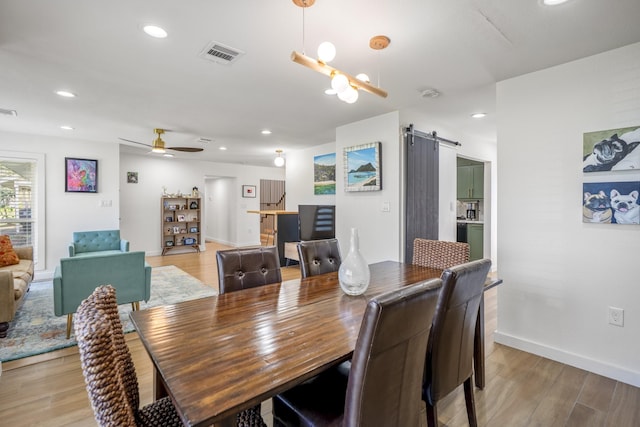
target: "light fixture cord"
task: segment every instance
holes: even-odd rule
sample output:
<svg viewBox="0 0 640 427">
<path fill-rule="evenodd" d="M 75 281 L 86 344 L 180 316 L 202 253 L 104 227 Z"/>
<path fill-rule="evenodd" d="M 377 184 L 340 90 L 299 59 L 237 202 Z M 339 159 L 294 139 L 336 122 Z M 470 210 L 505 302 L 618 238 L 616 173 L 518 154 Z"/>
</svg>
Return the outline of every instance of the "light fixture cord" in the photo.
<svg viewBox="0 0 640 427">
<path fill-rule="evenodd" d="M 302 7 L 302 54 L 305 55 L 306 55 L 305 48 L 305 11 L 306 7 Z"/>
</svg>

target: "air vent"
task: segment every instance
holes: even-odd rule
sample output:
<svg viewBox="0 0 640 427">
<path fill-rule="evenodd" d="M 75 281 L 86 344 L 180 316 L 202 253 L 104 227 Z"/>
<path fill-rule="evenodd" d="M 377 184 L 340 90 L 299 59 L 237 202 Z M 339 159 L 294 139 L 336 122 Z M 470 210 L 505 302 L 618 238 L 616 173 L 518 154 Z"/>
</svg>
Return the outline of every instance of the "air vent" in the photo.
<svg viewBox="0 0 640 427">
<path fill-rule="evenodd" d="M 234 62 L 245 53 L 235 48 L 230 47 L 214 41 L 212 41 L 203 49 L 199 56 L 205 59 L 210 60 L 217 63 L 224 64 L 229 64 Z"/>
<path fill-rule="evenodd" d="M 0 115 L 17 116 L 17 112 L 16 110 L 4 109 L 0 108 Z"/>
</svg>

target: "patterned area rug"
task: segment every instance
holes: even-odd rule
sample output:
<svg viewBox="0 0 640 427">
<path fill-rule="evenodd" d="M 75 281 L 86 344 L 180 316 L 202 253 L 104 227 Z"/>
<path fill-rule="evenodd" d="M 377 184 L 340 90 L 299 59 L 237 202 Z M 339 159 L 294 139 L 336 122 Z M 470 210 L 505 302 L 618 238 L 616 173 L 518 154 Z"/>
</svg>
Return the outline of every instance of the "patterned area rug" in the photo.
<svg viewBox="0 0 640 427">
<path fill-rule="evenodd" d="M 18 311 L 14 320 L 11 324 L 6 338 L 0 340 L 0 361 L 8 361 L 22 358 L 76 345 L 73 333 L 70 339 L 66 339 L 66 316 L 54 316 L 52 281 L 33 283 L 23 305 Z M 204 284 L 197 279 L 174 266 L 164 266 L 152 268 L 151 291 L 151 297 L 149 301 L 140 303 L 140 309 L 169 304 L 215 295 L 217 291 L 213 288 Z M 132 304 L 124 304 L 119 306 L 120 316 L 125 332 L 130 332 L 134 330 L 129 318 Z"/>
</svg>

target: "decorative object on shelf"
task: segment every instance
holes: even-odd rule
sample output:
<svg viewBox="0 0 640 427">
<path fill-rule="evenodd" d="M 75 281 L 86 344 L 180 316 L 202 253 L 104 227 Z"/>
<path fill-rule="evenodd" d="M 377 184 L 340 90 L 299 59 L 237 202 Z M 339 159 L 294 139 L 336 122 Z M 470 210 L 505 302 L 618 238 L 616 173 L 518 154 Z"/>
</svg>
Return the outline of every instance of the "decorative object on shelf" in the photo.
<svg viewBox="0 0 640 427">
<path fill-rule="evenodd" d="M 376 142 L 357 146 L 344 147 L 344 157 L 343 161 L 344 165 L 345 191 L 349 192 L 362 191 L 377 191 L 382 189 L 381 172 L 381 142 Z"/>
<path fill-rule="evenodd" d="M 176 207 L 178 206 L 174 205 L 169 205 L 169 210 L 176 210 Z"/>
<path fill-rule="evenodd" d="M 163 194 L 163 196 L 167 196 L 167 188 L 166 186 L 162 186 Z"/>
<path fill-rule="evenodd" d="M 196 201 L 191 201 L 189 207 L 189 209 L 198 209 L 198 202 Z"/>
<path fill-rule="evenodd" d="M 327 76 L 331 78 L 332 93 L 337 94 L 340 100 L 349 103 L 354 103 L 358 98 L 358 90 L 361 89 L 384 98 L 387 98 L 387 92 L 380 88 L 370 84 L 369 77 L 364 74 L 360 74 L 354 77 L 327 64 L 334 59 L 336 52 L 335 46 L 329 42 L 322 42 L 318 48 L 318 59 L 316 60 L 304 55 L 304 12 L 306 8 L 311 6 L 316 2 L 313 0 L 293 0 L 294 4 L 302 8 L 303 14 L 303 54 L 293 51 L 290 58 L 295 62 Z M 382 35 L 378 35 L 371 38 L 369 44 L 370 48 L 380 51 L 386 48 L 390 43 L 390 39 L 386 36 Z"/>
<path fill-rule="evenodd" d="M 192 189 L 192 197 L 199 197 L 199 192 L 198 187 L 194 186 Z"/>
<path fill-rule="evenodd" d="M 183 244 L 186 245 L 194 245 L 196 242 L 195 238 L 187 237 L 183 239 Z"/>
<path fill-rule="evenodd" d="M 192 233 L 196 233 L 198 232 L 198 228 L 196 227 L 190 227 L 189 232 Z"/>
<path fill-rule="evenodd" d="M 127 172 L 127 183 L 137 184 L 138 182 L 138 172 Z"/>
<path fill-rule="evenodd" d="M 334 195 L 336 188 L 335 174 L 336 170 L 336 153 L 332 153 L 316 156 L 314 156 L 314 195 Z"/>
<path fill-rule="evenodd" d="M 276 149 L 277 156 L 274 160 L 274 164 L 276 167 L 280 167 L 284 166 L 285 162 L 285 160 L 281 155 L 283 151 L 284 150 L 279 149 L 277 151 Z"/>
<path fill-rule="evenodd" d="M 350 245 L 349 251 L 347 255 L 340 265 L 338 274 L 340 287 L 347 295 L 361 295 L 367 290 L 370 280 L 370 273 L 369 266 L 359 251 L 359 238 L 357 228 L 351 228 Z"/>
<path fill-rule="evenodd" d="M 173 222 L 173 217 L 171 216 L 167 216 L 166 218 L 166 222 Z"/>
<path fill-rule="evenodd" d="M 65 160 L 65 192 L 97 193 L 98 161 L 89 159 L 72 158 L 66 157 Z"/>
<path fill-rule="evenodd" d="M 180 232 L 180 228 L 178 226 L 174 226 L 176 227 L 173 227 L 173 233 L 175 234 L 179 234 Z"/>
<path fill-rule="evenodd" d="M 174 246 L 174 242 L 170 240 L 168 240 L 165 242 L 165 246 L 170 247 Z"/>
<path fill-rule="evenodd" d="M 242 196 L 244 198 L 255 198 L 256 196 L 256 186 L 254 185 L 243 185 L 242 188 L 243 191 Z"/>
<path fill-rule="evenodd" d="M 181 214 L 177 216 L 177 221 L 180 222 L 184 222 L 185 220 L 185 215 Z"/>
</svg>

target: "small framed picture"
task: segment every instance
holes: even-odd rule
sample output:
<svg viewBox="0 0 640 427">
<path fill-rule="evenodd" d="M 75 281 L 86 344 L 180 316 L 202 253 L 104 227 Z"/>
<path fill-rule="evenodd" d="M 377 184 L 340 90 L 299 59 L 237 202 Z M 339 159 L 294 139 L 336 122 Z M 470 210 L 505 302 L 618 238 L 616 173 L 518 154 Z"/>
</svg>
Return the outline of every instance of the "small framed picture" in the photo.
<svg viewBox="0 0 640 427">
<path fill-rule="evenodd" d="M 137 184 L 138 182 L 138 172 L 127 172 L 127 183 Z"/>
<path fill-rule="evenodd" d="M 180 232 L 180 228 L 178 226 L 174 226 L 176 227 L 173 227 L 173 233 L 175 234 L 179 234 Z"/>
<path fill-rule="evenodd" d="M 189 207 L 189 209 L 198 209 L 198 202 L 196 201 L 191 201 Z"/>
<path fill-rule="evenodd" d="M 181 214 L 177 215 L 177 221 L 180 222 L 184 222 L 185 220 L 185 216 L 186 215 Z"/>
<path fill-rule="evenodd" d="M 173 217 L 171 216 L 167 216 L 166 218 L 166 222 L 173 222 Z"/>
<path fill-rule="evenodd" d="M 176 210 L 176 205 L 169 205 L 169 210 Z"/>
<path fill-rule="evenodd" d="M 242 188 L 242 197 L 245 198 L 255 198 L 256 196 L 256 186 L 254 185 L 243 185 Z"/>
<path fill-rule="evenodd" d="M 171 247 L 174 246 L 174 242 L 172 240 L 168 240 L 165 242 L 165 246 L 167 247 Z"/>
<path fill-rule="evenodd" d="M 188 238 L 184 238 L 183 243 L 184 241 L 184 245 L 194 245 L 196 242 L 195 238 L 187 237 Z"/>
<path fill-rule="evenodd" d="M 196 227 L 190 227 L 189 232 L 192 233 L 196 233 L 198 232 L 198 228 Z"/>
</svg>

